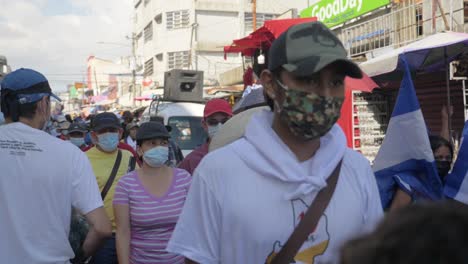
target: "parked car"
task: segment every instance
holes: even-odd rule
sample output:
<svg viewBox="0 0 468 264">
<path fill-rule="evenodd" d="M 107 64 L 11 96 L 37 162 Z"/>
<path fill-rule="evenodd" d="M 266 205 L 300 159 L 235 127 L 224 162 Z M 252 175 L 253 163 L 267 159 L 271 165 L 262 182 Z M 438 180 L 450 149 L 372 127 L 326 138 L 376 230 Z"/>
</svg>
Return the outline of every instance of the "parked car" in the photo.
<svg viewBox="0 0 468 264">
<path fill-rule="evenodd" d="M 165 125 L 170 127 L 171 138 L 178 144 L 182 151 L 184 156 L 188 155 L 191 152 L 197 147 L 203 144 L 207 139 L 207 135 L 202 126 L 202 122 L 204 107 L 204 103 L 186 102 L 163 101 L 158 99 L 153 101 L 151 105 L 145 109 L 140 119 L 140 124 L 152 120 L 161 120 Z"/>
</svg>

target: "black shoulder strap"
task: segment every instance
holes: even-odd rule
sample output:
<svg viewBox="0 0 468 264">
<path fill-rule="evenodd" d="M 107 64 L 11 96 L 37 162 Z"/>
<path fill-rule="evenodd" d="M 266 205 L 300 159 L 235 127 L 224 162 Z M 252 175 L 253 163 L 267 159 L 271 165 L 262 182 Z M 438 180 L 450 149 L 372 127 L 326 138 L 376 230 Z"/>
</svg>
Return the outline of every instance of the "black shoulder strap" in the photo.
<svg viewBox="0 0 468 264">
<path fill-rule="evenodd" d="M 320 218 L 323 214 L 329 203 L 334 192 L 339 176 L 341 168 L 342 160 L 341 160 L 327 180 L 327 186 L 321 190 L 319 192 L 307 211 L 304 217 L 297 226 L 285 244 L 277 255 L 272 258 L 271 264 L 279 264 L 294 263 L 294 258 L 313 228 L 317 226 Z"/>
<path fill-rule="evenodd" d="M 103 200 L 104 200 L 109 190 L 113 183 L 117 173 L 120 166 L 121 161 L 122 157 L 122 153 L 120 149 L 118 149 L 118 153 L 113 167 L 110 175 L 106 183 L 106 184 L 101 192 L 102 201 Z"/>
<path fill-rule="evenodd" d="M 135 170 L 136 166 L 136 158 L 133 156 L 132 156 L 129 161 L 128 172 L 130 172 L 134 170 Z"/>
</svg>

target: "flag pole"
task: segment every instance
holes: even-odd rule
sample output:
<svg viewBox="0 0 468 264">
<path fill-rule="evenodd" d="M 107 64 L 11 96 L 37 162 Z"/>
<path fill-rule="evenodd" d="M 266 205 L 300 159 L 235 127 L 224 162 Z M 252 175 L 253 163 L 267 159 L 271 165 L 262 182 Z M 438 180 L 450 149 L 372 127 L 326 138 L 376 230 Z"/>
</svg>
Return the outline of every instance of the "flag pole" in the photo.
<svg viewBox="0 0 468 264">
<path fill-rule="evenodd" d="M 453 144 L 452 133 L 452 122 L 450 113 L 451 103 L 451 99 L 450 82 L 450 78 L 449 65 L 447 53 L 447 47 L 444 47 L 444 53 L 445 69 L 446 81 L 447 101 L 448 124 L 449 139 L 452 144 Z"/>
</svg>

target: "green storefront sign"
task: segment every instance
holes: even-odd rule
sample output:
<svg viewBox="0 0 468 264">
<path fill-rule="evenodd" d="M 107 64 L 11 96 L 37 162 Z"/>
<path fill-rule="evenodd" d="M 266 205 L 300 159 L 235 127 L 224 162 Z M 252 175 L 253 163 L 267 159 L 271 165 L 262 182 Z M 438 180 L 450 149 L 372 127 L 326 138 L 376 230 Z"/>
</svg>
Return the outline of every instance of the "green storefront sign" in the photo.
<svg viewBox="0 0 468 264">
<path fill-rule="evenodd" d="M 327 25 L 328 27 L 332 27 L 343 23 L 351 19 L 362 15 L 371 11 L 389 4 L 392 0 L 323 0 L 312 6 L 308 8 L 303 10 L 300 15 L 302 17 L 317 17 L 319 21 L 321 21 Z"/>
</svg>

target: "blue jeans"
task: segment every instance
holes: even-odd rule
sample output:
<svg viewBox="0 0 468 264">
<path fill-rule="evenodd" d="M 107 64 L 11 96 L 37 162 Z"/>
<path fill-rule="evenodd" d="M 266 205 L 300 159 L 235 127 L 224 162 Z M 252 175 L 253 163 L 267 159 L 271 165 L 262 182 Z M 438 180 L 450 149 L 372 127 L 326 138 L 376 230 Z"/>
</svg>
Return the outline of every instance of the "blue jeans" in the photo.
<svg viewBox="0 0 468 264">
<path fill-rule="evenodd" d="M 118 260 L 116 250 L 116 245 L 115 234 L 113 234 L 111 238 L 107 239 L 101 249 L 97 251 L 90 262 L 90 264 L 118 264 Z"/>
</svg>

